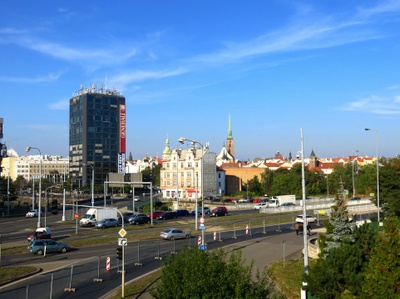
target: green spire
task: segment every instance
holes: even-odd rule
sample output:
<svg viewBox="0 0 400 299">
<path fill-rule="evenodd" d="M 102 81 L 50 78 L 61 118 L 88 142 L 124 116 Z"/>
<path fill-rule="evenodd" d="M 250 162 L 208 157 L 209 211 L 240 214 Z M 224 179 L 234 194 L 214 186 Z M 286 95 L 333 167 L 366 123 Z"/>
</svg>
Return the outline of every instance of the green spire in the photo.
<svg viewBox="0 0 400 299">
<path fill-rule="evenodd" d="M 233 138 L 232 135 L 232 131 L 231 122 L 230 115 L 229 113 L 228 120 L 228 139 L 232 139 Z"/>
<path fill-rule="evenodd" d="M 167 135 L 166 142 L 166 144 L 164 150 L 163 149 L 163 154 L 171 154 L 170 145 L 169 140 Z"/>
</svg>

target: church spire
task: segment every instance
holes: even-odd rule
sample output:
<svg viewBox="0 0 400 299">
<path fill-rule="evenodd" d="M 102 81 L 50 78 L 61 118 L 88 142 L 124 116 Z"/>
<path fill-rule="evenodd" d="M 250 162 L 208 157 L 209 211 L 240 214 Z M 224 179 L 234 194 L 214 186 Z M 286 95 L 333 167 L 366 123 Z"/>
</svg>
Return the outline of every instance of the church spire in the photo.
<svg viewBox="0 0 400 299">
<path fill-rule="evenodd" d="M 230 115 L 229 113 L 228 120 L 228 139 L 233 139 L 232 135 L 232 131 L 231 122 Z"/>
<path fill-rule="evenodd" d="M 170 145 L 168 137 L 168 135 L 167 135 L 165 147 L 163 151 L 163 154 L 171 154 Z"/>
</svg>

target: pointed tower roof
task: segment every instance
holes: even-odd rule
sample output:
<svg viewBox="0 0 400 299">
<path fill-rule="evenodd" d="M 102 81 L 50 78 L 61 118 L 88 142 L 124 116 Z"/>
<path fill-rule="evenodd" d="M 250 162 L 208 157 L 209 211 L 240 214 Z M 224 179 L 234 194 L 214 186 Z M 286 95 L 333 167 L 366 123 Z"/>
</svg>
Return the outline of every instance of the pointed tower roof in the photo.
<svg viewBox="0 0 400 299">
<path fill-rule="evenodd" d="M 163 151 L 163 154 L 171 154 L 171 152 L 169 140 L 167 135 L 165 147 Z"/>
<path fill-rule="evenodd" d="M 228 139 L 233 139 L 232 134 L 232 129 L 230 115 L 229 113 L 228 120 Z"/>
</svg>

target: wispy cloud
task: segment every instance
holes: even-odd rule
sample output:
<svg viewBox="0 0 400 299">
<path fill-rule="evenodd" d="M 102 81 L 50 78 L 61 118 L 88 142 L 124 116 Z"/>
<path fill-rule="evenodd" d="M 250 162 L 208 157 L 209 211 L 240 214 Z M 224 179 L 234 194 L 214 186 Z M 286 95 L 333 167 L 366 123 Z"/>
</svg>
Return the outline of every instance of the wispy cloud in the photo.
<svg viewBox="0 0 400 299">
<path fill-rule="evenodd" d="M 349 103 L 343 107 L 343 110 L 350 111 L 366 112 L 378 115 L 396 115 L 400 114 L 400 95 L 395 95 L 386 97 L 382 97 L 374 95 Z"/>
<path fill-rule="evenodd" d="M 4 76 L 0 76 L 0 82 L 20 83 L 34 84 L 35 83 L 44 83 L 57 81 L 60 77 L 62 73 L 61 72 L 59 73 L 46 75 L 46 76 L 30 78 L 24 77 L 14 77 Z"/>
<path fill-rule="evenodd" d="M 150 71 L 143 71 L 127 72 L 113 77 L 112 80 L 114 82 L 123 85 L 135 82 L 152 79 L 158 79 L 177 76 L 181 75 L 188 72 L 187 70 L 183 69 L 177 69 L 176 70 L 172 70 Z"/>
<path fill-rule="evenodd" d="M 398 12 L 400 11 L 400 2 L 390 1 L 372 8 L 358 8 L 351 17 L 343 18 L 339 18 L 336 16 L 327 16 L 323 18 L 311 18 L 305 22 L 306 17 L 302 15 L 301 21 L 279 30 L 259 36 L 253 39 L 239 43 L 235 42 L 227 42 L 223 43 L 225 48 L 215 53 L 200 55 L 193 60 L 202 62 L 211 63 L 227 63 L 268 54 L 293 51 L 319 49 L 333 47 L 368 40 L 378 39 L 383 37 L 378 28 L 374 27 L 374 23 L 378 22 L 377 17 L 384 14 Z"/>
<path fill-rule="evenodd" d="M 64 110 L 69 109 L 69 100 L 67 99 L 63 99 L 54 103 L 50 104 L 49 109 L 52 110 Z"/>
</svg>

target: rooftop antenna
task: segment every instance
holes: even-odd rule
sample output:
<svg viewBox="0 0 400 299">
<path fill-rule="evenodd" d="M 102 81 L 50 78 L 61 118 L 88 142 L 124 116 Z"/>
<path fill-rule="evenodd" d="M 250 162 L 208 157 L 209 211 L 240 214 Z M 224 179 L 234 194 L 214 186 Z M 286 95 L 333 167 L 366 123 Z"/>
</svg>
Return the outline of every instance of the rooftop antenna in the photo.
<svg viewBox="0 0 400 299">
<path fill-rule="evenodd" d="M 105 90 L 109 89 L 108 88 L 107 85 L 108 81 L 107 83 L 108 79 L 108 78 L 106 74 L 105 81 Z"/>
</svg>

